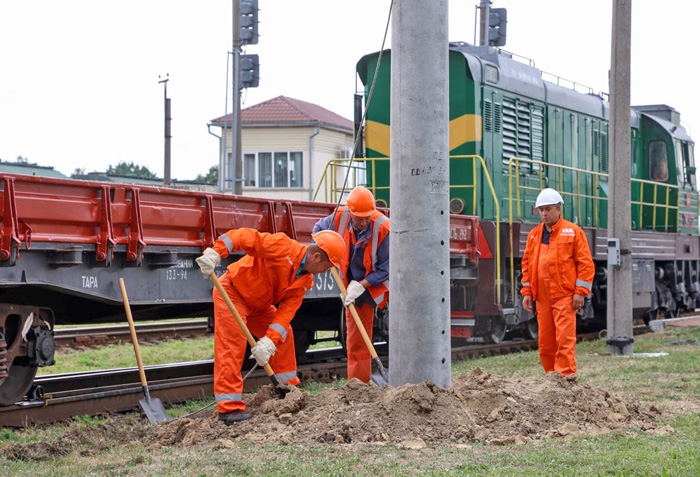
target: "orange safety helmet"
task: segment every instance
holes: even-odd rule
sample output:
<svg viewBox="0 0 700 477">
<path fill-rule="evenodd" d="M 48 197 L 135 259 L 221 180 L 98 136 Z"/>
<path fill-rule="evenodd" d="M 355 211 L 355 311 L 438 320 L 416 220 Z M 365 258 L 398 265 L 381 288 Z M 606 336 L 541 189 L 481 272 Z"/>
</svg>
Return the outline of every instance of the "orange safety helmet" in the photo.
<svg viewBox="0 0 700 477">
<path fill-rule="evenodd" d="M 340 267 L 340 261 L 343 255 L 345 248 L 345 243 L 342 237 L 336 232 L 332 230 L 322 230 L 313 235 L 312 237 L 315 243 L 327 254 L 330 261 L 336 267 Z"/>
<path fill-rule="evenodd" d="M 375 203 L 375 199 L 371 191 L 361 185 L 352 190 L 347 199 L 347 207 L 352 214 L 359 217 L 365 217 L 370 216 L 376 207 Z"/>
</svg>

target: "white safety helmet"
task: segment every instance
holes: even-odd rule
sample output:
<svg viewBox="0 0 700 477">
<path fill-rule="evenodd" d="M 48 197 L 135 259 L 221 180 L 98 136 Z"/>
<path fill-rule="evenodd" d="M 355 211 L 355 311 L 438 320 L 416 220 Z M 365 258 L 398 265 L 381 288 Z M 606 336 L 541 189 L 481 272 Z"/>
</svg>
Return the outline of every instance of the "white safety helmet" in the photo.
<svg viewBox="0 0 700 477">
<path fill-rule="evenodd" d="M 550 205 L 563 204 L 563 199 L 561 195 L 555 190 L 551 188 L 544 188 L 539 194 L 536 201 L 535 207 L 538 208 L 542 206 Z"/>
</svg>

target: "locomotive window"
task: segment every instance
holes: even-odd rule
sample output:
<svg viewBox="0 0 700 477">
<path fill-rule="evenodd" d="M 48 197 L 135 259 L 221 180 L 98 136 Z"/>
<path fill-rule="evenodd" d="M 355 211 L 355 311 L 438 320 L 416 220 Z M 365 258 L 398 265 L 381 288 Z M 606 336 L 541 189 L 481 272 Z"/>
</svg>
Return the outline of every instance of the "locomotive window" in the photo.
<svg viewBox="0 0 700 477">
<path fill-rule="evenodd" d="M 486 64 L 485 67 L 484 72 L 484 76 L 485 80 L 491 83 L 498 83 L 499 77 L 498 70 L 495 66 Z"/>
<path fill-rule="evenodd" d="M 694 188 L 697 188 L 696 177 L 696 166 L 694 158 L 694 144 L 689 143 L 686 144 L 688 155 L 688 162 L 690 166 L 689 171 L 690 180 L 691 184 Z M 700 223 L 699 226 L 700 228 Z"/>
<path fill-rule="evenodd" d="M 674 140 L 675 152 L 677 174 L 678 176 L 678 183 L 681 184 L 688 182 L 687 177 L 687 170 L 686 166 L 687 158 L 684 159 L 682 144 L 679 140 Z"/>
<path fill-rule="evenodd" d="M 693 144 L 686 142 L 676 141 L 677 156 L 682 164 L 683 170 L 683 177 L 685 184 L 693 189 L 696 189 L 696 172 L 693 154 Z"/>
<path fill-rule="evenodd" d="M 657 181 L 664 181 L 668 180 L 668 159 L 666 147 L 664 141 L 653 141 L 649 143 L 649 167 L 651 179 Z"/>
</svg>

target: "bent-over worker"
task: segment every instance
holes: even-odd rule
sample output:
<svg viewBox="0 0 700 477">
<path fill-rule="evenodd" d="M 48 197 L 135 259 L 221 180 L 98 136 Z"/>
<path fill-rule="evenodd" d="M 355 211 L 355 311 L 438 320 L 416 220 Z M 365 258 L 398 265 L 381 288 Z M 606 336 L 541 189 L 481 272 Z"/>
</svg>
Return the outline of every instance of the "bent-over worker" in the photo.
<svg viewBox="0 0 700 477">
<path fill-rule="evenodd" d="M 522 284 L 523 306 L 528 312 L 533 313 L 532 303 L 535 299 L 538 328 L 538 343 L 540 359 L 545 373 L 555 371 L 565 376 L 575 375 L 577 370 L 575 353 L 576 337 L 576 313 L 583 307 L 585 298 L 591 291 L 595 268 L 586 236 L 581 228 L 561 217 L 562 196 L 554 189 L 546 188 L 541 191 L 536 200 L 542 223 L 529 232 L 522 260 Z"/>
<path fill-rule="evenodd" d="M 231 230 L 221 236 L 196 260 L 205 276 L 211 275 L 222 259 L 237 251 L 243 251 L 247 254 L 228 267 L 220 281 L 244 322 L 255 337 L 261 337 L 251 352 L 260 367 L 269 363 L 281 383 L 298 384 L 294 340 L 290 324 L 306 293 L 313 285 L 313 274 L 324 272 L 339 263 L 345 247 L 342 237 L 335 232 L 327 231 L 312 235 L 315 242 L 307 247 L 281 233 L 269 234 L 246 228 Z M 215 321 L 214 366 L 214 391 L 220 419 L 228 425 L 248 419 L 252 416 L 244 412 L 246 407 L 242 399 L 243 385 L 241 370 L 244 361 L 247 339 L 218 291 L 215 287 L 213 293 Z"/>
</svg>

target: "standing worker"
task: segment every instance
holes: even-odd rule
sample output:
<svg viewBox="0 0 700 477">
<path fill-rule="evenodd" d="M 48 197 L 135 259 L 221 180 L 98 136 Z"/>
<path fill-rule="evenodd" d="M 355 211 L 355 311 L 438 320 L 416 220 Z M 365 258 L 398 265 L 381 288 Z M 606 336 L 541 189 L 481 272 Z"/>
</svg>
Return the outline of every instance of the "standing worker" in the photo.
<svg viewBox="0 0 700 477">
<path fill-rule="evenodd" d="M 384 308 L 388 302 L 389 258 L 389 243 L 390 221 L 386 216 L 376 209 L 374 196 L 366 187 L 358 186 L 349 194 L 346 206 L 341 206 L 332 214 L 318 221 L 315 225 L 313 231 L 334 230 L 342 235 L 346 247 L 340 262 L 341 273 L 347 289 L 347 295 L 344 300 L 344 307 L 354 303 L 367 335 L 372 338 L 373 322 L 375 307 Z M 348 379 L 357 378 L 369 384 L 371 373 L 371 355 L 351 314 L 346 307 L 346 342 L 348 369 Z"/>
<path fill-rule="evenodd" d="M 523 306 L 529 313 L 533 313 L 533 298 L 536 303 L 536 312 L 538 327 L 538 343 L 540 359 L 545 373 L 555 371 L 565 376 L 572 376 L 575 380 L 576 366 L 575 346 L 576 342 L 576 313 L 583 307 L 585 297 L 590 294 L 595 270 L 586 236 L 581 228 L 561 217 L 562 196 L 555 190 L 547 187 L 538 194 L 535 206 L 539 211 L 542 223 L 529 232 L 522 260 L 522 284 Z"/>
<path fill-rule="evenodd" d="M 250 351 L 260 366 L 269 363 L 279 381 L 295 385 L 299 384 L 292 330 L 290 324 L 306 293 L 313 285 L 313 274 L 325 272 L 333 266 L 338 266 L 346 245 L 338 233 L 326 231 L 312 235 L 315 242 L 307 247 L 281 233 L 262 233 L 250 228 L 233 229 L 221 236 L 196 261 L 205 277 L 215 272 L 216 266 L 233 252 L 244 251 L 246 255 L 229 266 L 220 280 L 223 287 L 252 334 L 261 339 Z M 241 370 L 245 356 L 247 340 L 224 300 L 214 287 L 213 294 L 215 319 L 214 368 L 214 391 L 220 419 L 228 425 L 251 418 L 242 399 L 243 385 Z"/>
</svg>

